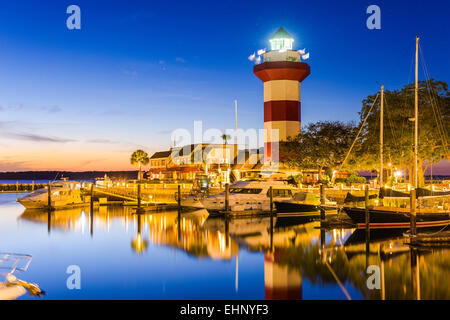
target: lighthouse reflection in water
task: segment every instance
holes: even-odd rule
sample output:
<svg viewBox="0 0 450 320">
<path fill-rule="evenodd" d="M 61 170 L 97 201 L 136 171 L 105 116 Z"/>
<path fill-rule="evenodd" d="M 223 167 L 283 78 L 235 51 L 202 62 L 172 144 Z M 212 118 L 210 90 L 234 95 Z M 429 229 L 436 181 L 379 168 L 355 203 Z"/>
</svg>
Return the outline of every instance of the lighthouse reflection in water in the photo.
<svg viewBox="0 0 450 320">
<path fill-rule="evenodd" d="M 141 214 L 136 214 L 128 207 L 106 207 L 68 210 L 49 213 L 41 211 L 24 211 L 12 201 L 0 204 L 0 241 L 9 251 L 24 252 L 33 255 L 33 263 L 24 279 L 38 283 L 48 292 L 44 299 L 294 299 L 450 299 L 449 250 L 442 247 L 424 251 L 412 249 L 406 245 L 402 234 L 387 232 L 371 234 L 370 242 L 366 242 L 365 234 L 353 229 L 322 230 L 319 222 L 307 217 L 265 217 L 232 219 L 212 218 L 204 211 L 184 212 L 180 214 L 176 211 Z M 81 290 L 68 290 L 66 286 L 66 268 L 70 265 L 78 265 L 81 271 Z M 368 289 L 366 268 L 371 265 L 378 266 L 381 271 L 380 289 Z M 24 295 L 21 299 L 35 299 Z"/>
</svg>

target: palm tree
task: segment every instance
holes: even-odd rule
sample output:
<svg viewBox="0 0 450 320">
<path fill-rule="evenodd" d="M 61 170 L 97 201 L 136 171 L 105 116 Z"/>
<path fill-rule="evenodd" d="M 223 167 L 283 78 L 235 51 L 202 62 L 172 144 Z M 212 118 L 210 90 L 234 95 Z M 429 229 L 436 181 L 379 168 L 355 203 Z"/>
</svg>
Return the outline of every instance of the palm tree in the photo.
<svg viewBox="0 0 450 320">
<path fill-rule="evenodd" d="M 223 140 L 225 145 L 227 144 L 227 140 L 231 139 L 231 136 L 227 134 L 223 134 L 221 137 Z"/>
<path fill-rule="evenodd" d="M 133 165 L 135 165 L 139 167 L 139 171 L 138 180 L 140 180 L 142 179 L 141 174 L 141 169 L 142 165 L 146 166 L 149 162 L 149 158 L 148 154 L 144 151 L 139 149 L 140 150 L 137 150 L 131 155 L 130 162 Z"/>
</svg>

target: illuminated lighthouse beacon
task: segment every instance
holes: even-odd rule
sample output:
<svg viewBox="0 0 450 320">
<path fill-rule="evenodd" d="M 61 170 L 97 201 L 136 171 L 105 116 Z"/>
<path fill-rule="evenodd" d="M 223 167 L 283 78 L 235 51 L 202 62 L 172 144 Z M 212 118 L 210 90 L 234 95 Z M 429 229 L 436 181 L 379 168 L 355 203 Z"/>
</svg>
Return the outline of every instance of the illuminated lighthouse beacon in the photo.
<svg viewBox="0 0 450 320">
<path fill-rule="evenodd" d="M 271 50 L 266 52 L 265 50 L 259 50 L 257 59 L 254 54 L 248 59 L 255 60 L 254 73 L 264 84 L 264 160 L 265 164 L 277 162 L 283 158 L 279 153 L 279 145 L 290 137 L 295 137 L 300 133 L 301 125 L 301 98 L 300 91 L 301 83 L 310 73 L 310 66 L 306 63 L 301 61 L 309 58 L 309 53 L 305 55 L 305 50 L 293 50 L 293 44 L 294 40 L 290 34 L 284 29 L 280 28 L 270 39 Z"/>
</svg>

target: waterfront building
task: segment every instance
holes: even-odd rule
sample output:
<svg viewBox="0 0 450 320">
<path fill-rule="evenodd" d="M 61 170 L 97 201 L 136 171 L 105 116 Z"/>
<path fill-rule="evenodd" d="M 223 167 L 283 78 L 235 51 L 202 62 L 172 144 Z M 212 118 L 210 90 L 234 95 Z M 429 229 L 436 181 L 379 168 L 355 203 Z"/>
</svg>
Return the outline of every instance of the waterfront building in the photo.
<svg viewBox="0 0 450 320">
<path fill-rule="evenodd" d="M 181 147 L 174 147 L 169 150 L 154 153 L 150 158 L 150 168 L 146 175 L 147 179 L 172 180 L 194 180 L 197 174 L 206 174 L 219 181 L 225 183 L 230 181 L 231 166 L 237 152 L 237 145 L 231 144 L 192 144 Z"/>
</svg>

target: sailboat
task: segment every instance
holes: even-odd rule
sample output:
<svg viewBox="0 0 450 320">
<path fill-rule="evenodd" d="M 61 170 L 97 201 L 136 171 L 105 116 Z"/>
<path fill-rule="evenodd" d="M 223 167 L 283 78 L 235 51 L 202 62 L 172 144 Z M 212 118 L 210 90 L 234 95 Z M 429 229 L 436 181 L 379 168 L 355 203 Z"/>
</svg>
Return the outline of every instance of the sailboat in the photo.
<svg viewBox="0 0 450 320">
<path fill-rule="evenodd" d="M 367 208 L 344 207 L 343 209 L 352 220 L 357 224 L 358 228 L 366 228 L 366 211 L 369 210 L 369 228 L 410 228 L 411 214 L 409 208 L 402 208 L 379 206 L 366 209 Z M 448 194 L 445 192 L 437 195 L 427 191 L 426 189 L 418 188 L 418 50 L 419 38 L 416 36 L 415 77 L 415 116 L 414 120 L 415 126 L 415 137 L 414 152 L 415 156 L 414 167 L 414 179 L 415 183 L 416 197 L 444 196 Z M 417 209 L 416 220 L 416 227 L 429 227 L 442 226 L 450 224 L 450 212 L 443 211 L 433 208 L 429 209 Z M 385 190 L 383 187 L 383 108 L 384 86 L 381 86 L 380 121 L 380 174 L 379 178 L 380 192 L 380 198 L 387 196 L 399 196 L 399 192 L 394 190 Z M 402 196 L 407 195 L 402 193 Z"/>
</svg>

